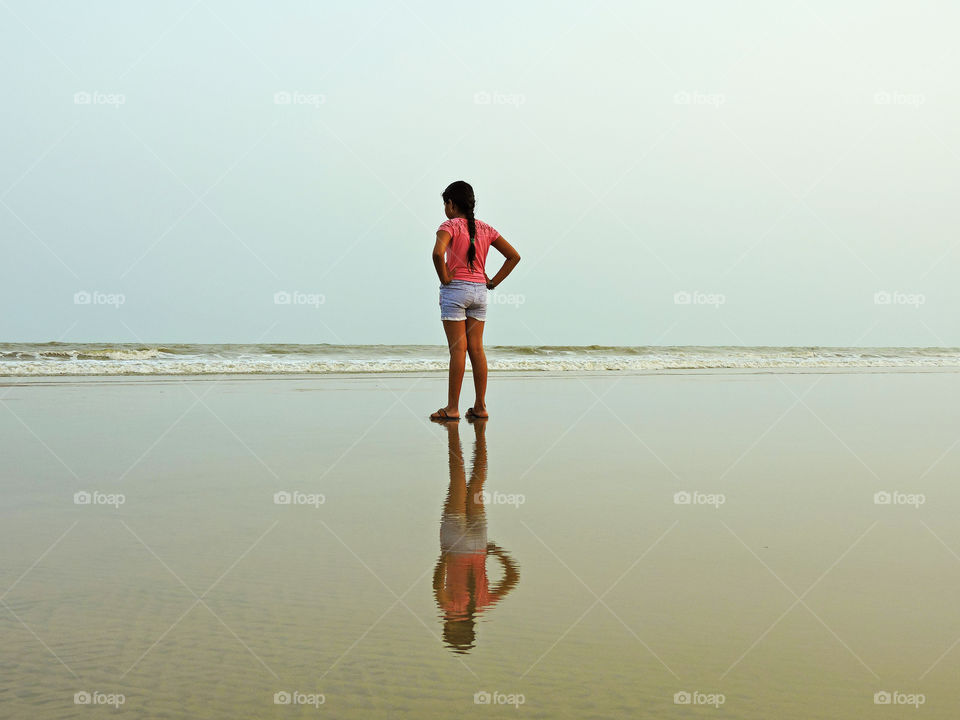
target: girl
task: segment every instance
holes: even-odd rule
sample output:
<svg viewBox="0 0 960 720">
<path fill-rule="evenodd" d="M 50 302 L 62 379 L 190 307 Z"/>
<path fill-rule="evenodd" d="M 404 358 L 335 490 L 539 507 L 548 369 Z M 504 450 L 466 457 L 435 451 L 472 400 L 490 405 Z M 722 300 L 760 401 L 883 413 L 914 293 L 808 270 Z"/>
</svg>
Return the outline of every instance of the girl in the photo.
<svg viewBox="0 0 960 720">
<path fill-rule="evenodd" d="M 494 228 L 474 218 L 475 198 L 473 189 L 466 181 L 455 181 L 441 193 L 447 219 L 438 229 L 432 257 L 440 282 L 440 299 L 441 317 L 448 342 L 450 357 L 448 393 L 448 403 L 430 416 L 431 420 L 440 421 L 458 420 L 460 416 L 458 408 L 466 355 L 470 356 L 476 394 L 475 404 L 466 413 L 467 418 L 487 418 L 485 395 L 487 379 L 487 365 L 482 340 L 487 304 L 487 290 L 497 287 L 519 263 L 520 255 Z M 485 259 L 491 245 L 505 257 L 505 263 L 491 280 L 485 273 Z"/>
</svg>

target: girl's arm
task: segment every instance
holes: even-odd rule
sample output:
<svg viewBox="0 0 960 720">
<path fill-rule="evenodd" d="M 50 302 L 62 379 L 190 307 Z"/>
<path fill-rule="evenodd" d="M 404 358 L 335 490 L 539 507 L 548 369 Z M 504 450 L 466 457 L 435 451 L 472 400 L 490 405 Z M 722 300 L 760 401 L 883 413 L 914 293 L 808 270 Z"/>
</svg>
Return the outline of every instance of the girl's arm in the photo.
<svg viewBox="0 0 960 720">
<path fill-rule="evenodd" d="M 497 249 L 506 259 L 502 267 L 492 279 L 488 279 L 487 284 L 488 289 L 494 289 L 510 274 L 520 261 L 520 255 L 501 235 L 490 245 Z"/>
<path fill-rule="evenodd" d="M 490 604 L 494 604 L 500 600 L 505 596 L 516 586 L 519 581 L 519 573 L 515 563 L 506 552 L 490 541 L 487 548 L 488 555 L 492 555 L 496 556 L 503 566 L 504 576 L 494 589 L 489 592 Z"/>
<path fill-rule="evenodd" d="M 452 274 L 447 266 L 445 259 L 445 253 L 452 237 L 447 231 L 438 231 L 435 246 L 433 250 L 432 257 L 435 268 L 441 284 L 445 285 L 451 282 L 452 278 Z"/>
</svg>

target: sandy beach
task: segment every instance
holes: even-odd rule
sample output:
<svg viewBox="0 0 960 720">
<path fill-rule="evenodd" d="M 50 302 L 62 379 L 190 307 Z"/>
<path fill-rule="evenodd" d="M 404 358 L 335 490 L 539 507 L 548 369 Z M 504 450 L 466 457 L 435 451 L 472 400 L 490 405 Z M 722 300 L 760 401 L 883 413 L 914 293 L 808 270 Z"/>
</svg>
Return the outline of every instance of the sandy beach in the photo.
<svg viewBox="0 0 960 720">
<path fill-rule="evenodd" d="M 425 421 L 445 386 L 442 374 L 342 376 L 7 379 L 0 387 L 4 466 L 0 555 L 3 647 L 1 702 L 7 717 L 69 718 L 90 712 L 74 695 L 88 694 L 118 717 L 436 717 L 598 717 L 856 718 L 880 711 L 875 702 L 923 707 L 924 717 L 955 717 L 960 628 L 960 537 L 954 517 L 958 501 L 956 371 L 876 371 L 498 375 L 487 399 L 492 417 L 484 429 L 486 480 L 473 475 L 479 429 L 465 421 L 450 428 Z M 486 538 L 512 559 L 520 578 L 502 599 L 474 613 L 472 647 L 461 653 L 450 648 L 436 591 L 441 519 L 451 484 L 451 448 L 461 447 L 465 476 L 482 492 Z M 486 558 L 491 589 L 504 578 L 500 562 Z"/>
<path fill-rule="evenodd" d="M 957 720 L 960 716 L 960 287 L 956 209 L 960 103 L 953 64 L 960 3 L 534 2 L 453 5 L 436 2 L 46 2 L 0 0 L 5 99 L 0 128 L 0 233 L 4 240 L 0 325 L 0 720 L 484 719 Z"/>
</svg>

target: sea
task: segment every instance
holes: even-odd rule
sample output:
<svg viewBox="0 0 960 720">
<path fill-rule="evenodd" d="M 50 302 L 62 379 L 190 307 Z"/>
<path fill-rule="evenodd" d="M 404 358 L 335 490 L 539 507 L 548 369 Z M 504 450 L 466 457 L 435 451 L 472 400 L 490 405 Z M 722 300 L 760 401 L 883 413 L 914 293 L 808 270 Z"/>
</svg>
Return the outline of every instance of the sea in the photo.
<svg viewBox="0 0 960 720">
<path fill-rule="evenodd" d="M 0 376 L 123 375 L 159 375 L 397 373 L 440 371 L 447 368 L 447 348 L 433 345 L 235 344 L 50 343 L 0 343 Z M 640 372 L 661 370 L 855 368 L 940 369 L 960 368 L 960 348 L 926 347 L 803 347 L 593 346 L 487 346 L 488 367 L 493 371 L 544 372 Z"/>
</svg>

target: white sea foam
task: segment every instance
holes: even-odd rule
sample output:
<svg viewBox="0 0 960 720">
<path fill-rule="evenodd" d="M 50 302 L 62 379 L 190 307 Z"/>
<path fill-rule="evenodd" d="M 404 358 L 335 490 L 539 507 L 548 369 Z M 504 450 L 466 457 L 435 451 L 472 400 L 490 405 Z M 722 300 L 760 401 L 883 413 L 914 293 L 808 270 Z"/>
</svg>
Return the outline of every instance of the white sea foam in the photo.
<svg viewBox="0 0 960 720">
<path fill-rule="evenodd" d="M 51 343 L 43 344 L 0 344 L 0 376 L 273 374 L 386 373 L 441 371 L 447 369 L 447 352 L 440 346 L 237 345 L 108 345 Z M 960 368 L 960 348 L 686 347 L 552 347 L 514 346 L 487 348 L 489 365 L 493 371 L 536 371 L 561 372 L 634 371 L 691 369 L 838 368 Z"/>
</svg>

